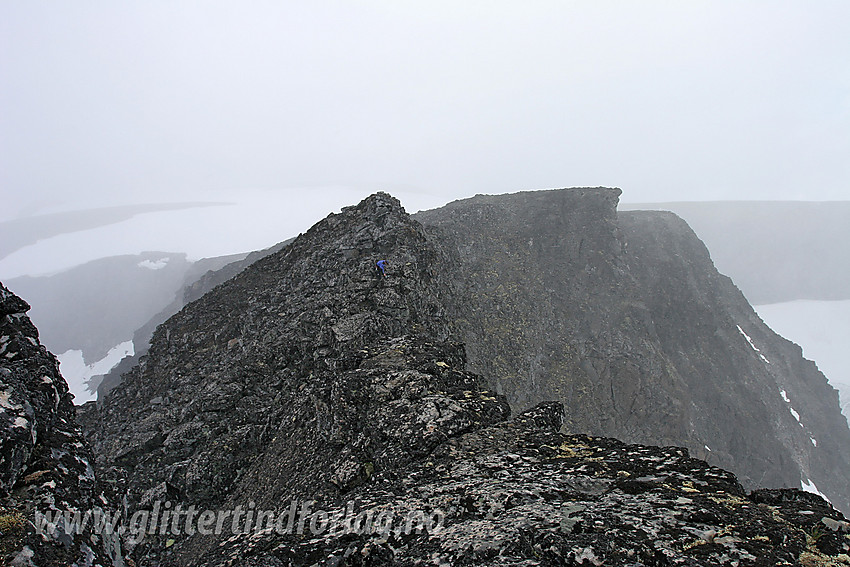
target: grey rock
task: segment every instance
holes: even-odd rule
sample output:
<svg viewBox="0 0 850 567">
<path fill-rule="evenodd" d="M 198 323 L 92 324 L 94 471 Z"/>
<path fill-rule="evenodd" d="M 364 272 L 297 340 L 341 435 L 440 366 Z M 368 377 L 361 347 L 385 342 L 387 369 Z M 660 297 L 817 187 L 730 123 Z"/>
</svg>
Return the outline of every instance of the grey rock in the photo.
<svg viewBox="0 0 850 567">
<path fill-rule="evenodd" d="M 75 419 L 75 411 L 67 385 L 59 372 L 56 358 L 38 341 L 38 332 L 25 313 L 29 306 L 0 283 L 0 337 L 2 341 L 0 360 L 0 562 L 13 565 L 61 566 L 73 564 L 123 565 L 118 537 L 107 536 L 94 538 L 91 527 L 78 533 L 67 533 L 61 529 L 37 531 L 38 518 L 60 510 L 89 510 L 107 505 L 92 467 L 93 459 Z"/>
<path fill-rule="evenodd" d="M 354 529 L 316 534 L 311 537 L 262 533 L 232 537 L 188 562 L 193 565 L 226 565 L 248 561 L 279 561 L 285 565 L 744 565 L 846 565 L 847 542 L 840 533 L 820 529 L 817 525 L 836 525 L 843 516 L 817 497 L 797 491 L 763 490 L 748 496 L 732 474 L 692 458 L 682 449 L 627 445 L 613 439 L 564 434 L 538 417 L 554 406 L 548 404 L 516 417 L 445 441 L 424 460 L 398 471 L 384 471 L 345 496 L 358 504 L 351 514 L 378 510 L 397 520 L 388 531 L 359 533 Z M 427 511 L 433 522 L 420 531 L 406 528 L 411 511 Z M 317 502 L 314 508 L 339 509 L 341 501 Z M 575 486 L 597 485 L 600 489 L 589 492 Z M 801 509 L 811 510 L 813 515 L 801 517 Z M 652 484 L 637 480 L 652 477 Z"/>
</svg>

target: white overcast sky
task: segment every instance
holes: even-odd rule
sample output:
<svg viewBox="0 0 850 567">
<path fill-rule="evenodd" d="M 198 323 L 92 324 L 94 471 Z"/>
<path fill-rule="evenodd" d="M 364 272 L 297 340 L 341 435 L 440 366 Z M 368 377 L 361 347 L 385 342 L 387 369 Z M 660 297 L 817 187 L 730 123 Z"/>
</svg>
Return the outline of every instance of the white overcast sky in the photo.
<svg viewBox="0 0 850 567">
<path fill-rule="evenodd" d="M 1 0 L 0 13 L 0 223 L 35 215 L 122 205 L 210 201 L 233 205 L 148 213 L 108 226 L 49 238 L 0 260 L 0 277 L 45 271 L 89 257 L 142 249 L 185 251 L 200 256 L 258 248 L 294 235 L 334 209 L 381 189 L 397 194 L 411 211 L 475 194 L 570 186 L 619 186 L 625 201 L 774 199 L 850 200 L 850 3 L 846 1 L 532 1 L 393 0 L 307 1 L 79 1 Z"/>
</svg>

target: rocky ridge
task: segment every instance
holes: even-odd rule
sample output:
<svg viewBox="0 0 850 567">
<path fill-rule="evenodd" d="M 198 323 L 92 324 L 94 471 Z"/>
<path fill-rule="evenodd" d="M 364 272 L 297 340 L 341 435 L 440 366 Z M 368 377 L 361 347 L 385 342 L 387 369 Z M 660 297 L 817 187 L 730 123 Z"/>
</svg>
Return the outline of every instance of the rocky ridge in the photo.
<svg viewBox="0 0 850 567">
<path fill-rule="evenodd" d="M 312 499 L 328 510 L 348 505 L 393 511 L 416 510 L 442 514 L 445 529 L 421 533 L 372 533 L 314 537 L 266 532 L 215 536 L 155 534 L 128 548 L 136 565 L 339 565 L 442 564 L 539 565 L 557 564 L 700 565 L 844 564 L 848 543 L 845 518 L 820 498 L 792 490 L 746 493 L 733 475 L 689 457 L 686 449 L 627 445 L 611 439 L 563 433 L 563 405 L 541 404 L 509 421 L 508 399 L 468 370 L 463 347 L 451 342 L 475 299 L 464 293 L 463 248 L 446 246 L 405 213 L 395 198 L 379 193 L 320 222 L 286 248 L 263 259 L 181 311 L 156 330 L 149 354 L 98 407 L 88 406 L 80 415 L 98 457 L 98 469 L 132 513 L 165 501 L 184 507 L 275 509 L 292 499 Z M 629 265 L 622 258 L 612 267 L 597 248 L 577 243 L 577 252 L 594 260 L 581 269 L 590 283 L 610 272 L 626 274 Z M 612 193 L 596 190 L 583 205 L 605 211 Z M 588 233 L 604 244 L 617 223 L 601 222 Z M 386 279 L 374 270 L 376 258 L 390 260 Z M 611 320 L 605 316 L 581 324 L 605 327 Z M 662 348 L 650 344 L 647 352 L 664 362 Z M 636 297 L 634 315 L 645 315 L 647 310 Z M 607 244 L 613 254 L 624 249 L 620 240 Z"/>
<path fill-rule="evenodd" d="M 373 425 L 360 419 L 372 398 L 350 393 L 358 390 L 344 372 L 365 355 L 361 351 L 384 340 L 412 335 L 439 342 L 449 337 L 442 315 L 444 302 L 437 279 L 438 253 L 428 245 L 422 227 L 410 221 L 394 198 L 379 196 L 327 218 L 283 250 L 263 259 L 181 311 L 155 332 L 148 355 L 105 400 L 99 410 L 82 412 L 105 475 L 124 488 L 131 509 L 165 497 L 202 505 L 219 504 L 231 494 L 247 495 L 259 502 L 293 491 L 303 494 L 335 493 L 361 478 L 367 463 L 394 462 L 409 450 L 405 438 L 383 440 L 395 423 L 385 420 Z M 392 253 L 391 277 L 381 278 L 374 269 L 375 257 Z M 330 411 L 340 402 L 346 410 Z"/>
</svg>

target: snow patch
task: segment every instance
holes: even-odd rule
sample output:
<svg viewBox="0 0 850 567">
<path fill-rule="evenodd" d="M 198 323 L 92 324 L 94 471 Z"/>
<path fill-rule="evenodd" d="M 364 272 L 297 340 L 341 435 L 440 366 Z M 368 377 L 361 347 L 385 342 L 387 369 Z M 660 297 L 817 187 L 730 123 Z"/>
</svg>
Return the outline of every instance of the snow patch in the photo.
<svg viewBox="0 0 850 567">
<path fill-rule="evenodd" d="M 791 406 L 791 402 L 785 390 L 784 389 L 779 391 L 783 399 L 789 406 L 789 410 L 792 415 L 801 426 L 801 427 L 805 427 L 804 426 L 801 421 L 801 417 L 799 413 Z"/>
<path fill-rule="evenodd" d="M 92 377 L 107 373 L 126 356 L 132 356 L 134 352 L 132 339 L 113 347 L 104 358 L 86 366 L 81 350 L 70 350 L 58 356 L 60 364 L 60 371 L 68 383 L 69 389 L 75 396 L 74 403 L 78 405 L 96 399 L 96 392 L 88 390 L 88 384 Z"/>
<path fill-rule="evenodd" d="M 742 329 L 740 325 L 736 325 L 737 329 L 741 334 L 748 342 L 752 348 L 760 357 L 765 363 L 770 364 L 770 361 L 763 355 L 758 347 L 756 347 L 753 341 L 749 335 Z"/>
<path fill-rule="evenodd" d="M 804 491 L 821 496 L 825 500 L 831 504 L 832 504 L 830 500 L 823 493 L 819 491 L 815 484 L 810 480 L 802 480 L 801 483 L 801 487 Z"/>
<path fill-rule="evenodd" d="M 794 416 L 797 421 L 801 423 L 800 415 L 799 414 L 793 407 L 789 407 L 790 413 Z"/>
<path fill-rule="evenodd" d="M 159 270 L 165 268 L 171 258 L 165 257 L 155 261 L 147 260 L 142 261 L 137 264 L 138 267 L 144 268 L 152 270 Z"/>
</svg>

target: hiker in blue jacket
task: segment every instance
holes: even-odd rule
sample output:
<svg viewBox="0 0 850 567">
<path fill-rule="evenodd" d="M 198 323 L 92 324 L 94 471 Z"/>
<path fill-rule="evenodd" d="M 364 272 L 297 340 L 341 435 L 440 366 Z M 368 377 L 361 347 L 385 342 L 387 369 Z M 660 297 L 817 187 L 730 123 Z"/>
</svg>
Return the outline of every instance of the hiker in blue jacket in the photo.
<svg viewBox="0 0 850 567">
<path fill-rule="evenodd" d="M 381 277 L 386 277 L 385 266 L 386 268 L 386 260 L 380 259 L 382 260 L 377 261 L 376 265 L 377 267 L 380 271 Z"/>
</svg>

